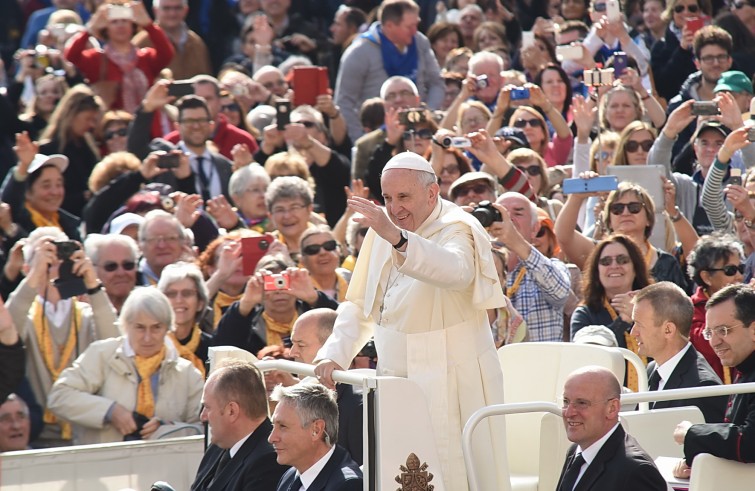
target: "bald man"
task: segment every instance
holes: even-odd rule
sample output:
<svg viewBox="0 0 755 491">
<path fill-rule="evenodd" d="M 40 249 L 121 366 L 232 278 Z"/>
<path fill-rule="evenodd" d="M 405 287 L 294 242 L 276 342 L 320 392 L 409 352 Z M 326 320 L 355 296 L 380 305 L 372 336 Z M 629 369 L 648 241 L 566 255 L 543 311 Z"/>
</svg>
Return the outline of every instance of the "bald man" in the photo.
<svg viewBox="0 0 755 491">
<path fill-rule="evenodd" d="M 651 458 L 633 437 L 627 434 L 619 422 L 621 386 L 613 373 L 602 367 L 588 366 L 571 373 L 565 382 L 562 406 L 562 415 L 568 439 L 575 444 L 570 448 L 556 491 L 600 491 L 604 490 L 621 491 L 667 491 L 667 485 Z"/>
</svg>

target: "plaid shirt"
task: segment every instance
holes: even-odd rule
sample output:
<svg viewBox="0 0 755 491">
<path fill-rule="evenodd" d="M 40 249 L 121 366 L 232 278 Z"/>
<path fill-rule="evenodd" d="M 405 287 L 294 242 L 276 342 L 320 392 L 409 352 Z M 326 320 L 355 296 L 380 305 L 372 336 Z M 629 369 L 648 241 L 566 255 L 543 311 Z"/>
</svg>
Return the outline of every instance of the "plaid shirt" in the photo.
<svg viewBox="0 0 755 491">
<path fill-rule="evenodd" d="M 510 290 L 521 268 L 526 267 L 526 273 L 518 289 L 510 299 L 517 310 L 525 319 L 530 337 L 530 341 L 541 341 L 558 342 L 562 341 L 564 307 L 567 301 L 570 289 L 570 279 L 566 265 L 558 259 L 548 259 L 532 245 L 531 252 L 527 259 L 519 262 L 515 269 L 507 275 L 507 290 Z"/>
</svg>

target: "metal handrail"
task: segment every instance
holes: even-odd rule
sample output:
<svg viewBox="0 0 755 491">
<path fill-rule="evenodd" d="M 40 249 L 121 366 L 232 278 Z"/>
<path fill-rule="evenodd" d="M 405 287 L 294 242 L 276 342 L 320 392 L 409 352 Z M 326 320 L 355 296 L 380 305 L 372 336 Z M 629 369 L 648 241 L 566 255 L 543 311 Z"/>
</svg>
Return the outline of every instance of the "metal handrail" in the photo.
<svg viewBox="0 0 755 491">
<path fill-rule="evenodd" d="M 471 443 L 473 431 L 482 420 L 492 416 L 531 412 L 548 412 L 561 416 L 563 411 L 555 403 L 545 402 L 529 402 L 527 403 L 515 403 L 486 406 L 474 412 L 470 417 L 464 427 L 462 438 L 462 449 L 467 470 L 470 491 L 479 491 Z M 654 401 L 689 399 L 747 393 L 755 393 L 755 382 L 738 384 L 652 391 L 622 394 L 621 399 L 622 404 L 643 403 Z"/>
<path fill-rule="evenodd" d="M 262 371 L 280 370 L 305 376 L 315 377 L 315 365 L 285 360 L 260 360 L 254 364 Z M 368 388 L 374 388 L 374 377 L 367 376 L 363 374 L 356 374 L 349 370 L 337 370 L 333 372 L 333 380 L 336 382 L 359 386 L 363 386 L 366 380 Z"/>
</svg>

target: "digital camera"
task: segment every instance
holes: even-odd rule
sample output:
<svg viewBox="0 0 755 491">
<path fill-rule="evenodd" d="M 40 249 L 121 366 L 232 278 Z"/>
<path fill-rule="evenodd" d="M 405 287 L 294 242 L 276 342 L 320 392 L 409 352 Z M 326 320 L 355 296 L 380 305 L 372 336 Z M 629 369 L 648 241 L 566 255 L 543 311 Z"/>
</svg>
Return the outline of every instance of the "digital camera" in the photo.
<svg viewBox="0 0 755 491">
<path fill-rule="evenodd" d="M 287 273 L 281 273 L 277 274 L 266 275 L 263 277 L 264 281 L 264 291 L 281 291 L 290 289 L 290 279 Z"/>
<path fill-rule="evenodd" d="M 502 221 L 502 215 L 497 209 L 493 207 L 490 201 L 485 200 L 480 202 L 477 207 L 472 211 L 472 215 L 486 228 L 493 224 L 493 223 Z"/>
</svg>

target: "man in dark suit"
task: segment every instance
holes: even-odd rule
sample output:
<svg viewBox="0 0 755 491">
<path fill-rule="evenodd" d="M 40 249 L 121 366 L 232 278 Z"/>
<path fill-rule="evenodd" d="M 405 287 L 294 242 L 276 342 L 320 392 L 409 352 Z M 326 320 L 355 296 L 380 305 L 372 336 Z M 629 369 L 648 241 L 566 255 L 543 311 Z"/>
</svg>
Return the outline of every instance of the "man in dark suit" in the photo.
<svg viewBox="0 0 755 491">
<path fill-rule="evenodd" d="M 705 359 L 688 340 L 692 321 L 694 308 L 691 300 L 679 286 L 670 282 L 659 282 L 642 289 L 634 299 L 633 318 L 634 323 L 630 334 L 638 340 L 639 354 L 655 359 L 647 367 L 650 391 L 720 385 L 720 379 Z M 700 409 L 707 422 L 716 423 L 723 421 L 727 400 L 727 396 L 654 402 L 650 404 L 651 409 L 689 406 L 693 405 Z"/>
<path fill-rule="evenodd" d="M 303 489 L 310 491 L 361 491 L 363 487 L 362 473 L 359 467 L 342 447 L 332 444 L 338 439 L 338 411 L 334 392 L 319 384 L 311 383 L 300 383 L 290 387 L 279 385 L 274 389 L 271 399 L 278 402 L 273 417 L 273 430 L 268 440 L 276 450 L 278 463 L 293 466 L 284 475 L 278 484 L 278 491 L 299 491 Z"/>
<path fill-rule="evenodd" d="M 298 317 L 292 329 L 290 355 L 297 362 L 312 364 L 319 350 L 331 334 L 337 315 L 337 311 L 327 308 L 317 308 L 304 313 Z M 363 462 L 363 407 L 362 394 L 354 392 L 352 384 L 337 384 L 336 389 L 337 397 L 339 430 L 337 443 L 346 450 L 354 461 L 360 466 Z M 270 371 L 265 373 L 267 387 L 280 383 L 285 386 L 290 386 L 295 384 L 299 381 L 286 372 Z"/>
<path fill-rule="evenodd" d="M 216 123 L 212 118 L 207 102 L 201 97 L 194 95 L 189 95 L 180 99 L 177 104 L 180 140 L 176 145 L 188 158 L 181 158 L 177 167 L 155 177 L 154 181 L 167 183 L 177 190 L 190 194 L 199 194 L 205 202 L 211 198 L 223 194 L 229 200 L 228 184 L 232 173 L 232 164 L 230 160 L 208 148 L 207 142 L 211 140 Z"/>
<path fill-rule="evenodd" d="M 247 491 L 274 490 L 286 467 L 276 462 L 276 454 L 267 440 L 273 427 L 267 416 L 266 392 L 260 371 L 249 362 L 229 361 L 222 363 L 209 377 L 204 388 L 202 400 L 203 408 L 201 414 L 202 421 L 208 422 L 211 429 L 211 444 L 201 461 L 195 481 L 191 487 L 191 491 Z"/>
<path fill-rule="evenodd" d="M 733 284 L 722 289 L 715 293 L 706 304 L 706 327 L 703 334 L 725 367 L 736 367 L 739 373 L 735 383 L 744 383 L 755 382 L 755 289 L 745 284 Z M 684 445 L 684 459 L 679 462 L 673 472 L 676 477 L 689 478 L 694 458 L 701 453 L 706 453 L 722 458 L 743 462 L 755 462 L 755 429 L 752 423 L 755 419 L 755 393 L 732 394 L 724 422 L 715 424 L 692 424 L 688 421 L 681 422 L 674 431 L 674 438 L 677 443 Z"/>
<path fill-rule="evenodd" d="M 565 382 L 562 407 L 564 423 L 569 440 L 575 443 L 570 449 L 556 491 L 601 491 L 605 490 L 620 491 L 666 491 L 667 485 L 650 457 L 633 437 L 625 433 L 618 420 L 621 386 L 613 373 L 602 367 L 588 366 L 571 373 Z"/>
</svg>

